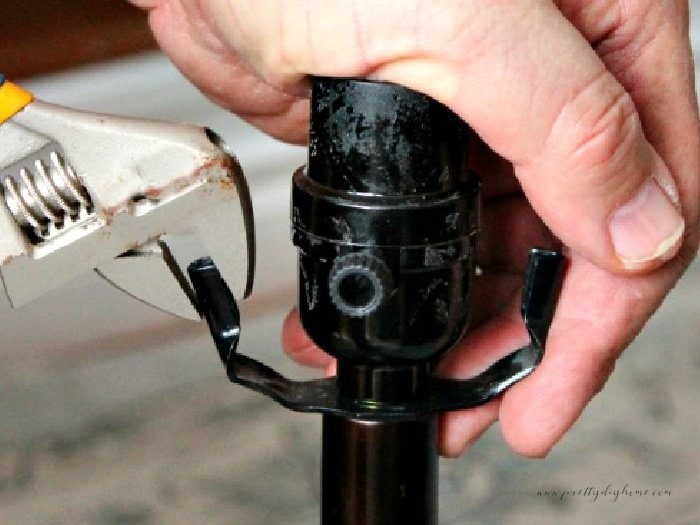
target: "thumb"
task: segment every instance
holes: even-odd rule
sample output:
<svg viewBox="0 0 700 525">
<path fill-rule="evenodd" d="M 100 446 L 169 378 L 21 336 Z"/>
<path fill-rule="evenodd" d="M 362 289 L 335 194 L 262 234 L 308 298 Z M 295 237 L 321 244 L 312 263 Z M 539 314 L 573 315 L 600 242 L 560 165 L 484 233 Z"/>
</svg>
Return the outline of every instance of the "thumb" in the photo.
<svg viewBox="0 0 700 525">
<path fill-rule="evenodd" d="M 492 15 L 491 33 L 475 48 L 471 41 L 478 32 L 473 25 L 459 53 L 451 56 L 443 47 L 441 64 L 451 64 L 452 82 L 438 82 L 435 75 L 417 76 L 415 64 L 398 61 L 374 72 L 374 76 L 408 85 L 439 98 L 464 118 L 496 153 L 512 162 L 523 190 L 534 209 L 556 236 L 573 250 L 601 267 L 620 272 L 649 271 L 669 260 L 677 253 L 682 243 L 685 224 L 680 210 L 678 190 L 669 169 L 647 139 L 633 98 L 607 68 L 586 40 L 553 5 L 514 2 L 508 4 L 496 3 L 504 12 L 481 12 L 482 21 Z"/>
<path fill-rule="evenodd" d="M 685 224 L 680 209 L 678 190 L 667 166 L 645 139 L 635 110 L 627 99 L 618 99 L 613 106 L 604 108 L 605 100 L 591 101 L 589 108 L 599 107 L 602 112 L 588 127 L 590 132 L 577 144 L 563 133 L 543 153 L 541 157 L 515 168 L 515 172 L 529 201 L 548 226 L 565 244 L 600 266 L 616 271 L 650 271 L 675 256 L 682 243 Z M 570 106 L 564 119 L 581 118 L 581 110 Z"/>
<path fill-rule="evenodd" d="M 624 272 L 650 271 L 673 257 L 681 246 L 685 225 L 680 211 L 678 190 L 670 171 L 646 138 L 641 121 L 632 97 L 608 70 L 589 44 L 557 10 L 531 12 L 519 20 L 513 20 L 510 30 L 524 44 L 504 52 L 502 60 L 492 57 L 471 63 L 460 83 L 460 98 L 451 103 L 496 152 L 513 162 L 516 175 L 529 202 L 554 234 L 573 250 L 601 267 Z M 542 52 L 542 46 L 557 48 L 557 53 Z M 485 81 L 492 89 L 475 93 Z M 503 68 L 504 63 L 516 64 L 516 67 Z M 481 79 L 476 88 L 472 78 Z M 495 43 L 508 37 L 502 34 Z"/>
<path fill-rule="evenodd" d="M 632 98 L 609 72 L 603 70 L 599 76 L 584 80 L 581 87 L 575 89 L 563 104 L 539 153 L 515 165 L 515 172 L 529 201 L 547 224 L 566 244 L 592 261 L 612 270 L 635 271 L 651 270 L 673 257 L 681 246 L 685 225 L 680 209 L 680 200 L 676 184 L 667 166 L 645 137 L 640 118 Z"/>
</svg>

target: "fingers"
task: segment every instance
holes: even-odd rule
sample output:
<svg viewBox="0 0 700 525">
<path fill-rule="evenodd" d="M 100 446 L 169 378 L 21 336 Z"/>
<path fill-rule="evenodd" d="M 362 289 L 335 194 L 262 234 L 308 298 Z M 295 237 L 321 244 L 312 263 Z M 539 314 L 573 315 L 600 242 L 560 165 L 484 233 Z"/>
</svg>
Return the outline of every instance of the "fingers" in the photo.
<svg viewBox="0 0 700 525">
<path fill-rule="evenodd" d="M 579 0 L 560 0 L 560 7 L 590 41 L 595 43 L 597 51 L 608 68 L 631 95 L 638 110 L 647 138 L 669 167 L 672 181 L 660 181 L 672 195 L 674 182 L 686 222 L 686 250 L 693 250 L 697 246 L 700 194 L 700 131 L 698 124 L 697 100 L 694 85 L 694 66 L 688 36 L 688 2 L 684 0 L 673 0 L 665 2 L 629 2 L 624 4 L 615 0 L 598 0 L 594 2 Z"/>
<path fill-rule="evenodd" d="M 282 345 L 285 352 L 295 361 L 300 364 L 317 368 L 328 368 L 334 360 L 331 356 L 318 348 L 303 330 L 297 310 L 292 310 L 287 316 L 283 324 L 282 339 Z"/>
<path fill-rule="evenodd" d="M 477 375 L 500 358 L 527 344 L 528 336 L 518 313 L 519 300 L 512 297 L 510 308 L 480 327 L 468 333 L 461 343 L 440 361 L 436 374 L 443 376 L 464 379 Z M 499 417 L 501 397 L 479 407 L 442 414 L 440 421 L 440 453 L 447 457 L 456 457 L 464 453 Z"/>
<path fill-rule="evenodd" d="M 636 276 L 630 277 L 616 276 L 602 270 L 580 257 L 574 256 L 571 261 L 549 336 L 543 361 L 532 375 L 510 389 L 503 397 L 499 414 L 502 433 L 507 442 L 515 451 L 527 456 L 543 457 L 577 419 L 589 401 L 602 387 L 612 370 L 616 359 L 660 302 L 676 269 L 664 269 L 653 277 Z"/>
<path fill-rule="evenodd" d="M 149 9 L 149 21 L 155 37 L 161 47 L 184 75 L 215 103 L 232 111 L 274 137 L 291 143 L 306 144 L 308 132 L 308 100 L 304 97 L 305 89 L 301 94 L 284 92 L 265 83 L 251 67 L 236 52 L 221 41 L 204 18 L 198 3 L 161 0 L 132 0 L 137 6 Z"/>
<path fill-rule="evenodd" d="M 450 458 L 455 458 L 466 452 L 497 419 L 500 400 L 496 399 L 486 404 L 471 409 L 445 413 L 440 416 L 439 431 L 439 451 L 442 456 Z"/>
<path fill-rule="evenodd" d="M 130 3 L 138 7 L 145 9 L 150 9 L 156 6 L 159 2 L 159 0 L 129 0 Z"/>
<path fill-rule="evenodd" d="M 549 336 L 543 361 L 532 375 L 508 389 L 502 397 L 498 406 L 498 418 L 504 438 L 513 450 L 525 456 L 544 457 L 577 419 L 593 396 L 601 389 L 614 367 L 614 362 L 661 301 L 666 290 L 674 281 L 683 261 L 675 261 L 652 276 L 623 276 L 610 274 L 575 254 L 571 261 Z M 499 357 L 521 346 L 526 338 L 522 322 L 515 313 L 519 298 L 513 300 L 509 311 L 469 334 L 458 350 L 447 356 L 440 368 L 441 373 L 454 377 L 468 377 L 477 373 Z M 460 446 L 466 447 L 478 437 L 487 418 L 484 414 L 471 415 L 467 412 L 445 419 L 443 427 L 445 453 L 451 456 L 461 453 Z"/>
<path fill-rule="evenodd" d="M 627 10 L 620 12 L 620 2 L 584 2 L 573 0 L 561 3 L 587 38 L 595 42 L 604 62 L 630 93 L 637 106 L 647 137 L 665 161 L 675 182 L 687 225 L 682 256 L 648 278 L 622 278 L 609 275 L 580 258 L 574 257 L 550 335 L 544 361 L 532 376 L 505 394 L 500 410 L 501 427 L 505 438 L 515 450 L 530 456 L 544 456 L 576 420 L 590 399 L 602 386 L 614 367 L 615 359 L 648 318 L 694 254 L 698 244 L 698 220 L 700 157 L 697 110 L 692 75 L 693 66 L 687 43 L 687 15 L 685 2 L 626 2 Z M 600 9 L 608 9 L 607 17 Z"/>
<path fill-rule="evenodd" d="M 641 121 L 631 96 L 598 59 L 590 48 L 584 50 L 562 27 L 556 40 L 572 47 L 571 53 L 551 54 L 556 63 L 549 64 L 545 56 L 539 65 L 542 71 L 536 80 L 510 79 L 502 84 L 517 85 L 531 102 L 521 101 L 522 107 L 530 111 L 530 119 L 541 118 L 541 129 L 524 119 L 518 123 L 519 114 L 512 117 L 519 125 L 515 127 L 532 134 L 531 149 L 524 149 L 527 141 L 494 132 L 487 128 L 481 134 L 492 146 L 515 163 L 517 175 L 529 200 L 551 229 L 568 245 L 600 265 L 613 270 L 650 270 L 674 255 L 681 244 L 684 222 L 677 208 L 673 180 L 667 167 L 645 138 Z M 523 52 L 542 58 L 544 54 L 531 50 Z M 525 56 L 511 61 L 528 64 Z M 546 87 L 537 88 L 548 84 L 560 92 L 554 93 Z M 488 120 L 486 115 L 468 121 Z M 551 76 L 553 71 L 559 71 L 557 80 Z M 493 108 L 494 100 L 482 106 Z M 554 22 L 549 26 L 552 30 L 558 26 Z"/>
</svg>

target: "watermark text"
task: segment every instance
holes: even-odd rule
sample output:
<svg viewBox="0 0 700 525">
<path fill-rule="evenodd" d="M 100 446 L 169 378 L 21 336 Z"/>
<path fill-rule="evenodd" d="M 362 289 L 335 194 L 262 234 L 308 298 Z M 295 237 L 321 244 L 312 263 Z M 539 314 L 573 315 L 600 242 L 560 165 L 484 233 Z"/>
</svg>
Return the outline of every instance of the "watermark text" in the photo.
<svg viewBox="0 0 700 525">
<path fill-rule="evenodd" d="M 609 484 L 605 487 L 599 487 L 589 486 L 581 488 L 567 489 L 537 490 L 536 495 L 539 497 L 543 497 L 560 500 L 562 501 L 569 498 L 585 498 L 592 502 L 596 502 L 602 500 L 613 502 L 617 502 L 621 499 L 637 497 L 656 498 L 667 498 L 672 495 L 671 490 L 652 488 L 637 488 L 627 484 L 620 486 Z"/>
</svg>

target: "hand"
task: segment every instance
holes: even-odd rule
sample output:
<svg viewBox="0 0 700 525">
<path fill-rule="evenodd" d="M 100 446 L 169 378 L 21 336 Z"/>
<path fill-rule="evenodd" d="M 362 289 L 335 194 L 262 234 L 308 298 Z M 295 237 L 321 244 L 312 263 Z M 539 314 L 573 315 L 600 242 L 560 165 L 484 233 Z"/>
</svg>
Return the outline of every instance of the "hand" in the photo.
<svg viewBox="0 0 700 525">
<path fill-rule="evenodd" d="M 308 127 L 308 75 L 363 77 L 400 83 L 441 101 L 468 122 L 484 142 L 475 146 L 474 165 L 484 180 L 484 231 L 480 262 L 486 272 L 477 285 L 474 311 L 481 313 L 467 337 L 442 363 L 440 373 L 467 378 L 527 340 L 517 309 L 527 246 L 564 244 L 570 261 L 543 362 L 530 376 L 484 407 L 444 415 L 441 426 L 441 451 L 450 457 L 460 454 L 491 424 L 499 419 L 504 437 L 514 450 L 527 456 L 543 456 L 560 439 L 603 385 L 622 350 L 632 341 L 694 257 L 699 241 L 700 175 L 699 124 L 688 35 L 688 5 L 682 0 L 476 0 L 296 1 L 274 0 L 132 0 L 150 11 L 150 21 L 158 42 L 184 74 L 214 100 L 280 139 L 303 143 Z M 310 344 L 293 313 L 285 324 L 284 343 L 289 355 L 306 364 L 332 366 L 331 359 Z"/>
</svg>

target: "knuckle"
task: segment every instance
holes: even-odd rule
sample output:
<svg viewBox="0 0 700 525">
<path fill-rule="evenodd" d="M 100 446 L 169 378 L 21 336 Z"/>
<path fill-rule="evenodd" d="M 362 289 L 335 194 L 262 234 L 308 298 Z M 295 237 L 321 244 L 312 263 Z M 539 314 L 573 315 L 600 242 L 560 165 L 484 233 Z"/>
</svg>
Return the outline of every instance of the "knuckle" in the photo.
<svg viewBox="0 0 700 525">
<path fill-rule="evenodd" d="M 630 177 L 616 176 L 633 173 L 638 167 L 643 155 L 642 146 L 644 138 L 641 122 L 632 97 L 619 84 L 613 89 L 600 83 L 609 83 L 607 76 L 594 81 L 570 101 L 562 111 L 573 111 L 575 123 L 571 128 L 568 157 L 579 174 L 588 178 L 587 182 L 606 189 L 619 189 L 620 184 Z M 630 183 L 635 185 L 638 181 L 637 177 L 632 177 Z"/>
<path fill-rule="evenodd" d="M 593 167 L 606 165 L 629 154 L 631 150 L 631 141 L 637 138 L 637 133 L 640 128 L 634 105 L 631 98 L 627 93 L 621 92 L 606 103 L 591 109 L 585 120 L 579 135 L 574 143 L 573 154 L 583 164 Z"/>
</svg>

